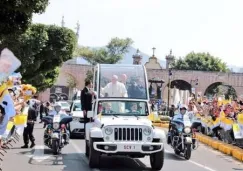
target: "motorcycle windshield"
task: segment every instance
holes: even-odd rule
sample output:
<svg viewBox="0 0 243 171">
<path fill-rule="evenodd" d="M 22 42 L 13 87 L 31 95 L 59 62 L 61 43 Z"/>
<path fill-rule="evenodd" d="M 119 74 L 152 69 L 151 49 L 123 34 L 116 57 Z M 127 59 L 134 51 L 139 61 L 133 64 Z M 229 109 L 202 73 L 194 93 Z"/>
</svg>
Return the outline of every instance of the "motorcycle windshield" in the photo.
<svg viewBox="0 0 243 171">
<path fill-rule="evenodd" d="M 180 131 L 182 131 L 184 127 L 191 127 L 192 125 L 191 121 L 189 117 L 184 116 L 183 120 L 182 118 L 179 118 L 174 120 L 177 124 L 177 129 Z"/>
<path fill-rule="evenodd" d="M 189 117 L 185 115 L 183 119 L 184 126 L 187 127 L 191 127 L 192 125 L 191 121 Z"/>
</svg>

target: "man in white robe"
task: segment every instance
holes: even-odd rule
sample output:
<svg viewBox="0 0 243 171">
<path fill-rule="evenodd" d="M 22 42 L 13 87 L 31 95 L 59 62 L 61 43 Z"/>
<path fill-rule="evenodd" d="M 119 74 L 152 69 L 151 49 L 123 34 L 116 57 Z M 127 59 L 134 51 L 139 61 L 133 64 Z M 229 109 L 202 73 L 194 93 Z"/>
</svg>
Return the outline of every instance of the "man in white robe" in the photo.
<svg viewBox="0 0 243 171">
<path fill-rule="evenodd" d="M 108 83 L 102 90 L 102 94 L 106 97 L 128 97 L 127 92 L 127 90 L 124 84 L 118 81 L 118 77 L 117 75 L 113 75 L 112 80 L 112 82 Z"/>
</svg>

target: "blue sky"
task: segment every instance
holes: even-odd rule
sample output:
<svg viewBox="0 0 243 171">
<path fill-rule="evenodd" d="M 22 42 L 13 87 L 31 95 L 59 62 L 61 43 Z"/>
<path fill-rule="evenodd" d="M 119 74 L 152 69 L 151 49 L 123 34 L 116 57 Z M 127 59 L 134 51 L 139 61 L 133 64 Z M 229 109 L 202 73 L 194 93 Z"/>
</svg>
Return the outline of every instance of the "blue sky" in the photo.
<svg viewBox="0 0 243 171">
<path fill-rule="evenodd" d="M 65 26 L 75 30 L 78 19 L 80 23 L 80 35 L 79 44 L 87 46 L 104 46 L 113 37 L 118 37 L 122 38 L 129 37 L 134 40 L 134 47 L 139 49 L 147 54 L 152 54 L 152 47 L 156 47 L 155 55 L 159 58 L 163 60 L 171 48 L 175 56 L 184 56 L 191 51 L 200 52 L 209 52 L 213 55 L 217 56 L 221 58 L 230 65 L 243 66 L 243 60 L 240 60 L 243 56 L 243 0 L 51 0 L 50 4 L 44 14 L 38 15 L 34 15 L 33 22 L 38 23 L 53 24 L 60 25 L 63 14 L 65 18 Z"/>
</svg>

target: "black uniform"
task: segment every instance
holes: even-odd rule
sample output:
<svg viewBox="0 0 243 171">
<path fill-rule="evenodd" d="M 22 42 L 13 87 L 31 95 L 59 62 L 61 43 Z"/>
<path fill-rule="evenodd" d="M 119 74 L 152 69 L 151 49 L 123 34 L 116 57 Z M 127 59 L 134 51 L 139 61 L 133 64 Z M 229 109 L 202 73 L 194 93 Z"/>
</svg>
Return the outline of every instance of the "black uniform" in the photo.
<svg viewBox="0 0 243 171">
<path fill-rule="evenodd" d="M 31 109 L 31 107 L 28 111 L 28 115 L 27 120 L 28 120 L 27 125 L 28 126 L 24 128 L 23 137 L 24 143 L 25 145 L 21 147 L 24 148 L 28 148 L 29 140 L 31 141 L 31 146 L 30 146 L 31 148 L 35 146 L 35 139 L 33 135 L 34 125 L 34 121 L 35 121 L 37 117 L 36 115 L 36 111 L 35 109 Z"/>
</svg>

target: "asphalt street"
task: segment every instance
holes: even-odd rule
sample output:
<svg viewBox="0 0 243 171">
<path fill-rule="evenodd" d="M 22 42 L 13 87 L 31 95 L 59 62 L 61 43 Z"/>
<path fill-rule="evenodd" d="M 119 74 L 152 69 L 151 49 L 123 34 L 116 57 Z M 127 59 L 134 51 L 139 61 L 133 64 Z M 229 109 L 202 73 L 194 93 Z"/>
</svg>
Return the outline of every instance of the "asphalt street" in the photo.
<svg viewBox="0 0 243 171">
<path fill-rule="evenodd" d="M 88 165 L 88 161 L 84 154 L 85 144 L 83 139 L 75 139 L 71 140 L 70 144 L 64 147 L 61 154 L 57 156 L 52 155 L 52 152 L 48 148 L 43 146 L 43 140 L 42 138 L 44 129 L 42 124 L 36 124 L 35 127 L 34 134 L 36 138 L 36 142 L 37 146 L 33 149 L 22 149 L 19 147 L 23 145 L 22 137 L 15 145 L 13 142 L 13 148 L 7 151 L 7 152 L 3 158 L 3 162 L 1 162 L 1 168 L 5 171 L 25 170 L 40 171 L 91 171 L 89 170 L 98 171 L 115 171 L 124 170 L 128 171 L 143 170 L 151 170 L 150 167 L 149 157 L 141 159 L 132 159 L 124 157 L 102 157 L 101 165 L 99 169 L 90 169 Z M 183 171 L 243 171 L 243 165 L 239 162 L 231 158 L 211 149 L 208 147 L 201 144 L 197 150 L 193 151 L 191 160 L 187 161 L 181 157 L 174 154 L 172 149 L 165 143 L 165 162 L 162 171 L 174 171 L 178 170 Z"/>
</svg>

